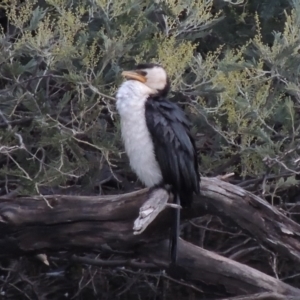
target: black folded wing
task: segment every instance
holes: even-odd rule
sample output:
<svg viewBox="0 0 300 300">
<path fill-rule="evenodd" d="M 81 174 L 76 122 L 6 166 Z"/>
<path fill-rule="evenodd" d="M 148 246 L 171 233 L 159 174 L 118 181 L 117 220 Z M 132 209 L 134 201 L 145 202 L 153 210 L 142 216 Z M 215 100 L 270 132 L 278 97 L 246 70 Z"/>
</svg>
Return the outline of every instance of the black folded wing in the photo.
<svg viewBox="0 0 300 300">
<path fill-rule="evenodd" d="M 199 193 L 199 176 L 196 150 L 194 141 L 190 133 L 190 123 L 187 119 L 183 111 L 175 104 L 165 99 L 156 100 L 149 98 L 146 103 L 145 112 L 147 126 L 150 132 L 154 146 L 155 155 L 162 172 L 164 183 L 172 185 L 174 191 L 179 194 L 182 206 L 190 206 L 192 199 L 192 192 Z"/>
</svg>

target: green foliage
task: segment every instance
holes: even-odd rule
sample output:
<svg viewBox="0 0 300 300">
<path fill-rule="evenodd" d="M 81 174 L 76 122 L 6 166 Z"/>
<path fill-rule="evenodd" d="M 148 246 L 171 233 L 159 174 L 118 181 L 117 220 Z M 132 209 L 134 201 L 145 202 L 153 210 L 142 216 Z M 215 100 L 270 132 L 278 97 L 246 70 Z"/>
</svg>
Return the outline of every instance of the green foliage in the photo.
<svg viewBox="0 0 300 300">
<path fill-rule="evenodd" d="M 87 185 L 91 192 L 103 179 L 102 170 L 109 169 L 110 175 L 119 184 L 118 176 L 125 176 L 129 164 L 123 161 L 123 150 L 120 140 L 118 118 L 115 109 L 114 93 L 121 80 L 120 71 L 131 67 L 136 63 L 147 61 L 162 63 L 168 71 L 172 84 L 172 96 L 185 104 L 194 126 L 193 131 L 198 137 L 197 143 L 202 157 L 201 171 L 203 175 L 216 175 L 226 172 L 235 172 L 238 179 L 255 178 L 260 180 L 269 176 L 278 178 L 264 184 L 264 192 L 273 193 L 275 183 L 276 191 L 285 188 L 280 173 L 295 180 L 286 180 L 293 185 L 298 183 L 294 176 L 298 171 L 298 154 L 299 118 L 297 112 L 300 92 L 298 84 L 300 8 L 296 1 L 293 10 L 285 0 L 277 0 L 271 9 L 267 0 L 249 4 L 243 1 L 232 4 L 215 4 L 211 1 L 182 0 L 162 1 L 112 1 L 106 0 L 72 1 L 55 0 L 39 1 L 6 1 L 0 4 L 6 11 L 9 26 L 3 26 L 1 32 L 0 81 L 1 141 L 0 172 L 3 182 L 18 179 L 24 193 L 40 192 L 41 187 L 58 186 Z M 281 10 L 284 19 L 276 17 Z M 217 38 L 210 44 L 206 42 L 213 37 Z M 270 32 L 271 26 L 278 31 Z"/>
<path fill-rule="evenodd" d="M 298 162 L 299 150 L 297 145 L 299 136 L 299 117 L 296 108 L 300 100 L 298 83 L 299 79 L 299 24 L 300 12 L 299 8 L 292 10 L 290 14 L 285 12 L 286 20 L 283 32 L 274 32 L 274 40 L 271 45 L 263 42 L 263 35 L 258 15 L 255 16 L 257 32 L 253 38 L 240 47 L 225 50 L 218 59 L 214 55 L 215 67 L 205 66 L 210 71 L 207 81 L 211 81 L 212 87 L 224 88 L 216 98 L 213 106 L 209 97 L 198 97 L 198 103 L 202 106 L 194 105 L 203 111 L 207 122 L 216 133 L 222 136 L 221 152 L 216 152 L 218 159 L 213 164 L 211 160 L 204 160 L 205 167 L 213 173 L 215 169 L 230 172 L 236 172 L 244 178 L 251 176 L 258 179 L 276 174 L 280 179 L 280 175 L 292 176 L 293 180 L 287 180 L 291 186 L 299 183 L 293 176 L 299 172 Z M 283 177 L 274 186 L 274 179 L 264 187 L 264 191 L 276 188 L 277 192 L 288 186 L 282 184 Z M 199 67 L 193 70 L 196 74 L 203 73 L 203 67 Z M 233 157 L 238 157 L 233 164 L 228 164 Z M 197 79 L 193 84 L 199 83 Z"/>
<path fill-rule="evenodd" d="M 122 150 L 113 95 L 120 80 L 119 71 L 141 61 L 156 61 L 164 64 L 171 75 L 174 90 L 178 90 L 182 75 L 192 60 L 196 45 L 194 41 L 198 34 L 208 30 L 218 21 L 219 15 L 211 15 L 212 1 L 172 1 L 160 3 L 149 1 L 108 1 L 104 0 L 76 1 L 49 0 L 44 1 L 2 1 L 1 7 L 5 9 L 8 18 L 9 32 L 4 25 L 1 33 L 0 83 L 1 87 L 0 100 L 1 143 L 0 172 L 3 182 L 18 179 L 23 189 L 22 193 L 39 193 L 42 186 L 51 187 L 77 185 L 88 181 L 92 192 L 99 183 L 99 174 L 95 169 L 101 170 L 106 165 L 113 174 L 118 171 Z M 155 17 L 161 11 L 165 11 L 164 30 L 158 28 Z M 181 10 L 187 10 L 183 21 L 180 15 Z M 184 39 L 185 33 L 189 35 L 189 42 Z"/>
<path fill-rule="evenodd" d="M 0 196 L 16 190 L 19 194 L 76 193 L 86 194 L 122 192 L 133 189 L 134 176 L 130 170 L 120 138 L 120 126 L 115 107 L 114 93 L 121 82 L 120 72 L 140 62 L 154 62 L 163 64 L 169 73 L 172 84 L 171 98 L 184 108 L 193 124 L 192 130 L 201 159 L 200 171 L 203 176 L 213 176 L 233 172 L 232 182 L 254 192 L 274 204 L 294 201 L 291 195 L 299 196 L 299 150 L 300 124 L 299 115 L 300 93 L 299 81 L 300 49 L 300 5 L 298 0 L 253 0 L 249 1 L 197 0 L 122 0 L 118 1 L 106 0 L 1 0 L 0 8 Z M 159 284 L 150 272 L 145 278 L 142 272 L 133 272 L 128 283 L 122 269 L 115 269 L 111 274 L 99 271 L 95 281 L 90 268 L 86 268 L 87 282 L 73 280 L 69 292 L 87 299 L 95 296 L 95 291 L 108 289 L 107 299 L 112 295 L 123 299 L 119 282 L 110 281 L 118 276 L 124 280 L 124 298 L 141 297 L 141 286 L 145 299 L 159 297 L 174 299 L 174 295 L 165 295 L 165 283 L 162 282 L 163 295 L 147 293 Z M 28 284 L 30 297 L 36 297 L 36 275 L 30 262 L 28 277 L 20 278 L 18 267 L 15 276 L 9 267 L 6 279 L 17 277 L 16 286 L 3 281 L 7 297 L 24 290 Z M 58 275 L 52 299 L 61 297 L 60 281 L 66 284 L 65 278 Z M 219 225 L 210 218 L 202 224 L 207 228 L 209 223 L 215 232 Z M 209 239 L 215 239 L 215 234 L 208 234 Z M 235 238 L 240 239 L 240 234 L 231 234 Z"/>
</svg>

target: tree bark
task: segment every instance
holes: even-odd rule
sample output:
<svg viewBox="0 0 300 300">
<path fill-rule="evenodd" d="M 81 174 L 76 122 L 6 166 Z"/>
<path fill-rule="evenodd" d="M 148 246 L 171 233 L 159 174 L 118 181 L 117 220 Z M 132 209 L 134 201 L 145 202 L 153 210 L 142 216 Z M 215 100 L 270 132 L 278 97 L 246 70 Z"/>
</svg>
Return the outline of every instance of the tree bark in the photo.
<svg viewBox="0 0 300 300">
<path fill-rule="evenodd" d="M 277 293 L 267 292 L 268 293 L 250 294 L 252 295 L 233 297 L 229 298 L 225 298 L 219 299 L 217 300 L 299 300 L 298 296 L 287 296 L 281 295 Z"/>
<path fill-rule="evenodd" d="M 201 185 L 201 196 L 197 202 L 204 207 L 220 216 L 229 218 L 261 243 L 283 255 L 288 257 L 298 263 L 300 262 L 300 225 L 289 218 L 268 203 L 257 196 L 239 187 L 215 178 L 203 178 Z"/>
<path fill-rule="evenodd" d="M 180 239 L 178 250 L 178 269 L 171 270 L 175 277 L 179 275 L 184 280 L 196 282 L 204 282 L 216 285 L 221 285 L 226 287 L 227 292 L 234 294 L 251 294 L 271 291 L 280 295 L 288 295 L 300 297 L 300 290 L 282 282 L 279 280 L 265 274 L 248 266 L 224 257 Z M 162 267 L 168 268 L 168 241 L 164 241 L 152 246 L 149 245 L 141 249 L 141 253 L 145 255 L 145 258 L 149 258 L 155 263 Z"/>
<path fill-rule="evenodd" d="M 2 257 L 63 250 L 83 250 L 100 249 L 107 246 L 116 250 L 130 250 L 135 252 L 137 258 L 147 258 L 148 262 L 152 262 L 173 272 L 169 267 L 168 247 L 168 232 L 171 222 L 171 208 L 165 208 L 141 234 L 135 235 L 133 231 L 134 222 L 139 215 L 139 209 L 149 197 L 150 193 L 145 189 L 135 192 L 122 195 L 92 197 L 88 196 L 69 196 L 61 195 L 22 197 L 13 199 L 5 198 L 0 198 L 0 253 Z M 241 188 L 215 178 L 201 178 L 201 196 L 195 199 L 193 209 L 182 209 L 182 218 L 191 218 L 203 214 L 203 207 L 223 217 L 229 218 L 259 241 L 268 247 L 298 262 L 300 258 L 300 243 L 299 238 L 300 226 L 263 200 Z M 300 297 L 300 291 L 276 279 L 247 266 L 228 259 L 181 240 L 179 244 L 179 255 L 178 266 L 174 274 L 180 269 L 179 275 L 186 280 L 201 281 L 217 285 L 222 283 L 231 294 L 250 294 L 266 292 L 275 292 L 279 295 L 287 295 Z M 161 197 L 167 196 L 163 192 Z"/>
</svg>

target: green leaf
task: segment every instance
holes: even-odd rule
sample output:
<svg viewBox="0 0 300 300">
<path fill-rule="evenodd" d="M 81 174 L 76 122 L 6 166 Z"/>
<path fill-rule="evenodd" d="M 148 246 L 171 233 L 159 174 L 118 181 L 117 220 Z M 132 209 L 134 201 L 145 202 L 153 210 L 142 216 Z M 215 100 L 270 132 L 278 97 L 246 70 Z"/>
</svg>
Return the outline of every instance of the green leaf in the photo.
<svg viewBox="0 0 300 300">
<path fill-rule="evenodd" d="M 32 13 L 32 17 L 30 21 L 29 28 L 29 30 L 36 30 L 41 19 L 43 19 L 46 14 L 48 10 L 47 7 L 44 11 L 41 7 L 38 6 Z"/>
</svg>

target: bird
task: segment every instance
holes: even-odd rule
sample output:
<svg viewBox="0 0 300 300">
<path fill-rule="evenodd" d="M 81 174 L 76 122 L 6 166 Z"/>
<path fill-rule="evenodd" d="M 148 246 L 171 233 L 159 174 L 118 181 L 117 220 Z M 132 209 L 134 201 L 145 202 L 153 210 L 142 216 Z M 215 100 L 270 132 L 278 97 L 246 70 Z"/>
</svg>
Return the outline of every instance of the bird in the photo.
<svg viewBox="0 0 300 300">
<path fill-rule="evenodd" d="M 183 207 L 191 207 L 193 194 L 200 194 L 200 177 L 198 169 L 198 161 L 195 141 L 191 133 L 191 124 L 184 112 L 177 104 L 167 98 L 170 88 L 170 81 L 166 71 L 161 65 L 152 63 L 143 63 L 138 65 L 132 70 L 122 72 L 122 76 L 126 79 L 119 87 L 116 94 L 116 107 L 120 116 L 121 134 L 127 156 L 131 167 L 141 182 L 147 187 L 152 188 L 169 186 L 173 196 L 174 202 Z M 171 263 L 177 264 L 177 249 L 179 236 L 180 216 L 180 211 L 177 207 L 171 229 L 170 246 Z"/>
</svg>

